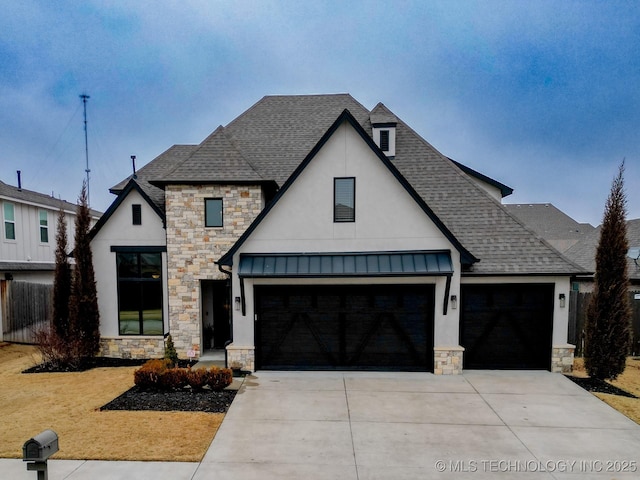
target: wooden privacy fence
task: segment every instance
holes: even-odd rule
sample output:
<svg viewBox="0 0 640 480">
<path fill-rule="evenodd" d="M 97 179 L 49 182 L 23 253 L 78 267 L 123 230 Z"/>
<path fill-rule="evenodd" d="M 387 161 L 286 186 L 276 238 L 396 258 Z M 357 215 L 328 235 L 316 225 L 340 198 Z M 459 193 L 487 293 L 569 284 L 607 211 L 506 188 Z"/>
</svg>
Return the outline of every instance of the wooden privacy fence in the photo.
<svg viewBox="0 0 640 480">
<path fill-rule="evenodd" d="M 569 316 L 569 323 L 568 340 L 570 344 L 576 345 L 575 356 L 582 356 L 584 351 L 584 333 L 587 309 L 592 295 L 592 293 L 586 293 L 573 291 L 570 293 Z M 640 300 L 635 300 L 636 295 L 640 295 L 640 291 L 629 292 L 632 309 L 632 336 L 631 355 L 640 355 Z"/>
<path fill-rule="evenodd" d="M 0 285 L 0 298 L 2 325 L 2 339 L 9 342 L 24 343 L 35 343 L 34 332 L 47 325 L 50 320 L 53 294 L 53 285 L 14 281 L 1 280 Z"/>
</svg>

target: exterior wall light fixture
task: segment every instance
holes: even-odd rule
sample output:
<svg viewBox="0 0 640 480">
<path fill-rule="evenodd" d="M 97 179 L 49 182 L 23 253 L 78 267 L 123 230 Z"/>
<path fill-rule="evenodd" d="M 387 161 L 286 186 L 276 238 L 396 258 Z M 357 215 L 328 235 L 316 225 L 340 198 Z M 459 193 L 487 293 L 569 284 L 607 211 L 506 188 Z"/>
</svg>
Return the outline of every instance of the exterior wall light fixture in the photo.
<svg viewBox="0 0 640 480">
<path fill-rule="evenodd" d="M 234 306 L 236 311 L 238 311 L 240 310 L 241 302 L 241 298 L 239 297 L 235 297 Z"/>
<path fill-rule="evenodd" d="M 457 295 L 451 295 L 451 308 L 453 309 L 457 309 L 458 302 Z"/>
<path fill-rule="evenodd" d="M 562 294 L 559 294 L 559 304 L 560 308 L 565 308 L 566 304 L 566 297 L 564 293 L 560 293 Z"/>
</svg>

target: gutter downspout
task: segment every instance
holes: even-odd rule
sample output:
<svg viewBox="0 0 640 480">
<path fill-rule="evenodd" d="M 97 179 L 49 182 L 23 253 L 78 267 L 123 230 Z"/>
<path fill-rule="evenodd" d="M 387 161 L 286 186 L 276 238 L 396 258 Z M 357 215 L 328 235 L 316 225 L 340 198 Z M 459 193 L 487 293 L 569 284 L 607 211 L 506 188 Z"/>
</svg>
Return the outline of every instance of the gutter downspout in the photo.
<svg viewBox="0 0 640 480">
<path fill-rule="evenodd" d="M 225 344 L 225 368 L 228 368 L 228 361 L 227 346 L 233 343 L 233 321 L 232 299 L 232 272 L 224 269 L 221 264 L 217 264 L 219 271 L 227 275 L 229 282 L 229 314 L 230 334 L 230 338 Z"/>
</svg>

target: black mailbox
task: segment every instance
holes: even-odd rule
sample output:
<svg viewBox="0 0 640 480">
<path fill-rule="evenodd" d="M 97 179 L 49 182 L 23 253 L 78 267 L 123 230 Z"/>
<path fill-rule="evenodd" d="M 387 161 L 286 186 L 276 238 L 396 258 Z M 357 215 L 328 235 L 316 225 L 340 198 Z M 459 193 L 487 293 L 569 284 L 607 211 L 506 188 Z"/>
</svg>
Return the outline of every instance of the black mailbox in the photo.
<svg viewBox="0 0 640 480">
<path fill-rule="evenodd" d="M 46 462 L 48 458 L 59 450 L 58 441 L 58 436 L 53 430 L 46 430 L 25 442 L 23 446 L 23 461 Z"/>
</svg>

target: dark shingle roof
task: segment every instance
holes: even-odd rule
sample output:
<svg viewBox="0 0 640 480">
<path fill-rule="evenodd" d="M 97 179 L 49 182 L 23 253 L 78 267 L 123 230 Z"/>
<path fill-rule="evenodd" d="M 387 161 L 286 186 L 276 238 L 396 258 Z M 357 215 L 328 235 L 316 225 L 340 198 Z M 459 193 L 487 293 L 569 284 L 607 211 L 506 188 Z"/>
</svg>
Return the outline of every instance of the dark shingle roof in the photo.
<svg viewBox="0 0 640 480">
<path fill-rule="evenodd" d="M 269 96 L 263 98 L 225 127 L 220 127 L 198 146 L 174 146 L 140 171 L 137 176 L 158 185 L 166 183 L 203 181 L 210 182 L 246 180 L 260 182 L 273 181 L 282 186 L 345 109 L 371 135 L 370 112 L 347 93 L 330 95 Z M 512 215 L 448 158 L 444 156 L 382 105 L 378 104 L 373 120 L 396 118 L 396 155 L 392 163 L 461 244 L 481 261 L 473 266 L 476 274 L 562 274 L 582 271 Z M 160 195 L 148 194 L 155 201 L 160 201 Z M 162 191 L 147 183 L 154 192 Z"/>
<path fill-rule="evenodd" d="M 595 227 L 587 223 L 579 223 L 551 204 L 545 203 L 543 204 L 506 204 L 505 206 L 509 211 L 540 236 L 561 252 L 565 252 L 588 234 L 593 231 Z"/>
<path fill-rule="evenodd" d="M 21 190 L 17 187 L 6 184 L 0 180 L 0 197 L 11 199 L 28 203 L 31 203 L 54 209 L 58 209 L 62 206 L 63 210 L 75 212 L 78 204 L 55 198 L 49 195 L 40 193 L 22 188 Z M 90 212 L 93 217 L 98 217 L 103 213 L 96 210 L 91 209 Z"/>
<path fill-rule="evenodd" d="M 139 186 L 161 211 L 164 211 L 164 193 L 163 189 L 150 184 L 149 180 L 160 177 L 174 168 L 181 162 L 187 158 L 193 151 L 197 149 L 198 145 L 174 145 L 161 154 L 136 172 L 136 182 Z M 109 190 L 114 193 L 119 195 L 133 177 L 131 174 Z"/>
<path fill-rule="evenodd" d="M 581 240 L 566 251 L 565 255 L 573 261 L 581 266 L 589 272 L 594 272 L 596 267 L 595 262 L 596 252 L 600 237 L 601 226 L 598 226 L 584 236 Z M 627 237 L 630 248 L 640 247 L 640 219 L 627 220 Z M 636 280 L 640 280 L 640 259 L 636 262 L 631 258 L 627 258 L 628 272 L 631 279 Z"/>
</svg>

